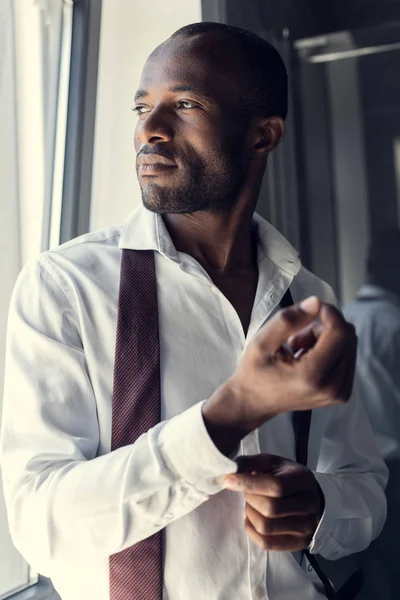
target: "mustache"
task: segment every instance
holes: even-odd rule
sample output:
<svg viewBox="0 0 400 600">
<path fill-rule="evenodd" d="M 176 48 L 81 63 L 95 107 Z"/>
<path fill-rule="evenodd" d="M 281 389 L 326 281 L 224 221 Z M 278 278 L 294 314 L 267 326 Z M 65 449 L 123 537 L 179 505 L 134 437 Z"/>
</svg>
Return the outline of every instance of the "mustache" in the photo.
<svg viewBox="0 0 400 600">
<path fill-rule="evenodd" d="M 165 148 L 161 145 L 157 145 L 159 146 L 144 146 L 137 154 L 136 158 L 137 158 L 142 155 L 149 155 L 153 154 L 158 155 L 175 162 L 176 161 L 176 157 L 165 150 Z"/>
</svg>

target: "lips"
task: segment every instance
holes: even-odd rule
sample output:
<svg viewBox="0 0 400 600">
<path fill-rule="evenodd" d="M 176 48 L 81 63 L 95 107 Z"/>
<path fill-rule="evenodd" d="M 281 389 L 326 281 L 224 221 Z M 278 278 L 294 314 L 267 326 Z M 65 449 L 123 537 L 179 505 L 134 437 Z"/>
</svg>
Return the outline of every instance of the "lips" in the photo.
<svg viewBox="0 0 400 600">
<path fill-rule="evenodd" d="M 156 163 L 152 164 L 148 163 L 146 163 L 139 165 L 139 172 L 144 176 L 148 175 L 152 175 L 165 172 L 170 171 L 177 167 L 173 165 L 168 165 L 161 163 Z"/>
<path fill-rule="evenodd" d="M 137 159 L 137 166 L 141 166 L 145 164 L 160 164 L 168 166 L 176 166 L 175 162 L 159 154 L 140 154 Z"/>
<path fill-rule="evenodd" d="M 144 176 L 147 175 L 153 175 L 166 172 L 176 168 L 176 164 L 171 160 L 161 155 L 157 154 L 141 154 L 137 159 L 137 164 L 140 174 Z"/>
</svg>

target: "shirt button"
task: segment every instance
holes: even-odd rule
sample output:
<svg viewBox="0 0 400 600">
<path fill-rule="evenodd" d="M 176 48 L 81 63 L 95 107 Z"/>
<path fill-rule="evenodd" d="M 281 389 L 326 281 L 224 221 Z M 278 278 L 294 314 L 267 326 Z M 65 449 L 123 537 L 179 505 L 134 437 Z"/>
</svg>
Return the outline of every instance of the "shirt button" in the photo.
<svg viewBox="0 0 400 600">
<path fill-rule="evenodd" d="M 276 298 L 276 294 L 275 293 L 272 293 L 270 294 L 270 298 L 273 302 Z"/>
<path fill-rule="evenodd" d="M 212 286 L 211 288 L 211 292 L 216 295 L 219 295 L 219 289 L 216 287 Z"/>
</svg>

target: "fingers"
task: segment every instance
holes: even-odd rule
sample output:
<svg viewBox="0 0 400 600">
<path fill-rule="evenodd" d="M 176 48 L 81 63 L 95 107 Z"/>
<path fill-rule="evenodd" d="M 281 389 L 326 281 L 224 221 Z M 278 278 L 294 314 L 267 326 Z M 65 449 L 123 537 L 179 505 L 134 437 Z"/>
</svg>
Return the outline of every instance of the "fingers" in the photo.
<svg viewBox="0 0 400 600">
<path fill-rule="evenodd" d="M 356 363 L 356 355 L 352 348 L 349 348 L 347 352 L 343 356 L 336 366 L 330 377 L 330 385 L 335 387 L 331 391 L 335 393 L 337 398 L 342 401 L 346 401 L 350 398 L 352 391 L 354 379 L 354 374 Z"/>
<path fill-rule="evenodd" d="M 280 498 L 288 496 L 312 489 L 316 489 L 316 482 L 312 473 L 307 469 L 293 462 L 287 464 L 279 469 L 274 474 L 273 470 L 269 473 L 260 473 L 255 470 L 250 473 L 237 473 L 226 478 L 226 488 L 236 491 L 242 491 L 249 494 L 261 494 L 273 498 Z"/>
<path fill-rule="evenodd" d="M 319 510 L 319 503 L 318 490 L 303 492 L 291 496 L 278 498 L 256 494 L 245 493 L 245 501 L 251 506 L 263 517 L 271 519 L 284 518 L 295 516 L 302 516 L 317 515 Z"/>
<path fill-rule="evenodd" d="M 312 349 L 301 359 L 304 367 L 308 371 L 308 375 L 316 382 L 322 383 L 330 372 L 338 360 L 345 352 L 349 347 L 352 351 L 356 344 L 356 339 L 354 327 L 345 321 L 339 311 L 331 305 L 325 304 L 321 306 L 320 317 L 323 328 Z"/>
<path fill-rule="evenodd" d="M 252 472 L 263 473 L 274 472 L 287 463 L 293 462 L 280 456 L 271 454 L 258 454 L 256 455 L 242 455 L 236 458 L 236 462 L 238 466 L 238 472 L 243 473 L 254 473 Z"/>
<path fill-rule="evenodd" d="M 274 354 L 286 341 L 289 337 L 305 327 L 317 317 L 321 307 L 321 302 L 317 297 L 313 296 L 300 303 L 281 310 L 264 325 L 256 337 L 260 351 L 266 356 Z"/>
<path fill-rule="evenodd" d="M 313 536 L 317 526 L 317 519 L 315 515 L 297 516 L 291 516 L 284 518 L 277 518 L 273 519 L 264 517 L 250 505 L 246 503 L 245 511 L 245 515 L 258 534 L 263 536 L 288 535 L 301 538 L 304 537 Z"/>
<path fill-rule="evenodd" d="M 244 525 L 247 534 L 251 540 L 264 550 L 294 552 L 309 547 L 312 540 L 312 535 L 303 536 L 285 535 L 263 535 L 258 533 L 248 518 L 246 517 Z"/>
<path fill-rule="evenodd" d="M 264 550 L 295 551 L 308 547 L 317 528 L 321 512 L 321 502 L 315 477 L 310 470 L 292 461 L 275 455 L 263 454 L 252 456 L 242 456 L 237 458 L 238 472 L 224 478 L 226 488 L 244 492 L 245 504 L 245 529 L 251 540 Z"/>
<path fill-rule="evenodd" d="M 323 331 L 323 327 L 321 323 L 314 321 L 304 329 L 298 333 L 291 336 L 288 340 L 289 344 L 294 354 L 301 350 L 308 350 L 312 348 Z"/>
</svg>

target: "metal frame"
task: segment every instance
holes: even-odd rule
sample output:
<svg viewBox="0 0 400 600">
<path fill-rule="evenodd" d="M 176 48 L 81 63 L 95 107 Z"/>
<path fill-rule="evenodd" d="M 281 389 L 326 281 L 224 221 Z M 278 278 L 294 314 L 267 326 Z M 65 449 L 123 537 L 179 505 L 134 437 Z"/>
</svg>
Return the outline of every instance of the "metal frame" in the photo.
<svg viewBox="0 0 400 600">
<path fill-rule="evenodd" d="M 40 576 L 38 582 L 19 592 L 17 592 L 9 596 L 7 596 L 7 600 L 60 600 L 60 597 L 54 589 L 53 585 L 51 584 L 51 580 L 46 577 Z"/>
<path fill-rule="evenodd" d="M 46 178 L 46 192 L 43 221 L 42 246 L 42 251 L 46 251 L 49 247 L 53 247 L 59 244 L 61 214 L 62 206 L 62 193 L 64 173 L 65 149 L 65 140 L 66 134 L 71 53 L 73 6 L 72 2 L 64 2 L 62 8 L 62 22 L 61 45 L 58 58 L 58 76 L 56 97 L 54 98 L 55 112 L 54 133 L 52 143 L 48 148 L 49 154 L 47 158 L 47 168 L 50 172 Z"/>
<path fill-rule="evenodd" d="M 89 228 L 95 122 L 99 50 L 102 0 L 75 0 L 73 18 L 68 109 L 61 216 L 59 243 L 63 243 L 77 236 L 87 232 Z"/>
</svg>

